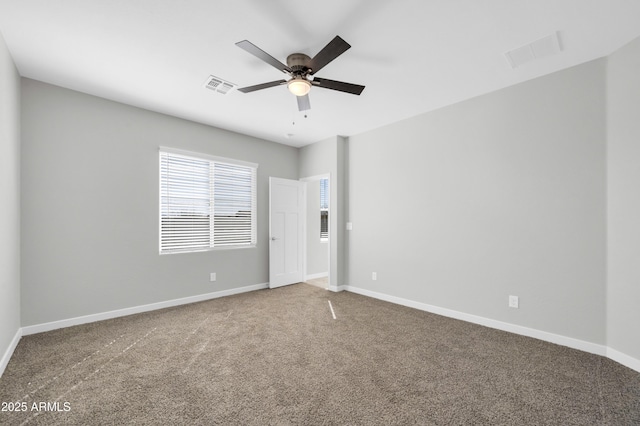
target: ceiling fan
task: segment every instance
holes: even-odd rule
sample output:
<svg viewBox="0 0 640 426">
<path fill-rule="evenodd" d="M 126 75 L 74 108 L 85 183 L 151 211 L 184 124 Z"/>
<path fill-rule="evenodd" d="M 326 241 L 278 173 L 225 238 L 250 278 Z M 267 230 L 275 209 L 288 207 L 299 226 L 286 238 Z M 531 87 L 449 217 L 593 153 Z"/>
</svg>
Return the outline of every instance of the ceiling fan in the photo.
<svg viewBox="0 0 640 426">
<path fill-rule="evenodd" d="M 270 65 L 287 74 L 289 78 L 237 89 L 241 92 L 246 93 L 286 84 L 290 92 L 296 95 L 299 111 L 310 110 L 310 103 L 308 94 L 312 86 L 335 90 L 356 95 L 360 95 L 365 86 L 315 77 L 315 73 L 331 62 L 351 47 L 351 46 L 337 35 L 333 40 L 326 45 L 321 51 L 312 58 L 305 54 L 299 53 L 293 53 L 286 58 L 287 66 L 247 40 L 239 41 L 236 45 Z"/>
</svg>

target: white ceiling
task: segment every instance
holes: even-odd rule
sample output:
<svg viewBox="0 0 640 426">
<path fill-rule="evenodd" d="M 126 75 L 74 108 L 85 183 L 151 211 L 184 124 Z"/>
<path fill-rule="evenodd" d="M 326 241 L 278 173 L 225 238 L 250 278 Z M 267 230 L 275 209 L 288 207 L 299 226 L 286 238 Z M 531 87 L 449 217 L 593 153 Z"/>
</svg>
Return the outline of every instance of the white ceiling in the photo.
<svg viewBox="0 0 640 426">
<path fill-rule="evenodd" d="M 135 106 L 294 146 L 301 146 L 337 135 L 349 136 L 610 54 L 640 34 L 640 0 L 326 0 L 313 2 L 301 0 L 0 0 L 0 29 L 21 75 L 27 77 Z M 245 38 L 284 63 L 288 54 L 300 51 L 312 57 L 337 34 L 353 47 L 316 74 L 320 77 L 366 85 L 361 97 L 314 87 L 310 94 L 312 108 L 307 118 L 297 111 L 296 98 L 281 86 L 247 94 L 235 90 L 224 96 L 202 87 L 211 74 L 243 87 L 284 78 L 284 74 L 234 45 Z M 558 31 L 563 52 L 512 69 L 505 53 Z"/>
</svg>

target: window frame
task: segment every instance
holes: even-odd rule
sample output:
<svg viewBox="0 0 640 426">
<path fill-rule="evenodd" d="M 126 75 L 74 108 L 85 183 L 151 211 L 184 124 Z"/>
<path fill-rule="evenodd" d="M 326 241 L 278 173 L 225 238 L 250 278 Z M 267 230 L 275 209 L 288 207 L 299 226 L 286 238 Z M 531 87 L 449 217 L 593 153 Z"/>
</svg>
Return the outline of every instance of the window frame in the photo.
<svg viewBox="0 0 640 426">
<path fill-rule="evenodd" d="M 158 160 L 159 164 L 158 177 L 158 204 L 159 208 L 158 237 L 158 249 L 160 255 L 201 252 L 223 250 L 233 250 L 251 248 L 255 248 L 257 244 L 257 188 L 258 164 L 235 159 L 179 149 L 164 146 L 160 146 L 158 150 Z M 238 166 L 252 169 L 251 184 L 251 242 L 247 244 L 231 244 L 215 245 L 214 234 L 215 206 L 213 203 L 213 198 L 215 193 L 214 182 L 210 184 L 212 189 L 209 194 L 210 211 L 209 220 L 210 234 L 208 246 L 168 250 L 170 249 L 163 248 L 163 170 L 162 166 L 163 158 L 163 154 L 171 155 L 189 158 L 199 161 L 206 161 L 215 168 L 215 163 L 228 166 Z M 213 171 L 210 173 L 212 178 L 215 174 Z"/>
</svg>

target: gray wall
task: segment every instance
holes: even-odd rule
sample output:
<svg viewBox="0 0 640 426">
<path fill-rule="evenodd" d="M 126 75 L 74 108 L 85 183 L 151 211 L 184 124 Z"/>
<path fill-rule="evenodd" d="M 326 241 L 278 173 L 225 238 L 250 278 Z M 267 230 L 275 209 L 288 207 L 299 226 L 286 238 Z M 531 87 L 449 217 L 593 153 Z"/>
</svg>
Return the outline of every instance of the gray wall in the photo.
<svg viewBox="0 0 640 426">
<path fill-rule="evenodd" d="M 349 219 L 354 225 L 349 237 L 349 285 L 436 306 L 600 344 L 605 344 L 605 270 L 606 224 L 605 211 L 605 60 L 598 60 L 349 138 Z M 520 296 L 520 309 L 508 309 L 508 295 Z M 378 281 L 372 281 L 371 272 L 378 272 Z"/>
<path fill-rule="evenodd" d="M 306 267 L 306 271 L 307 275 L 311 275 L 327 273 L 329 269 L 329 252 L 328 241 L 321 241 L 320 236 L 321 221 L 320 220 L 320 179 L 307 182 L 307 221 L 306 244 L 306 256 L 307 260 Z"/>
<path fill-rule="evenodd" d="M 143 110 L 27 79 L 22 79 L 22 325 L 26 326 L 91 314 L 268 282 L 268 176 L 297 179 L 297 149 Z M 158 149 L 161 145 L 258 163 L 258 244 L 256 248 L 167 255 L 158 255 Z M 217 272 L 217 282 L 209 283 L 209 272 Z"/>
<path fill-rule="evenodd" d="M 330 174 L 330 209 L 329 214 L 330 218 L 329 229 L 330 240 L 329 277 L 329 285 L 333 289 L 346 284 L 346 275 L 348 259 L 346 251 L 346 234 L 345 234 L 347 189 L 346 162 L 346 148 L 348 144 L 343 137 L 337 136 L 299 149 L 299 165 L 298 172 L 300 178 L 304 178 L 326 174 Z"/>
<path fill-rule="evenodd" d="M 20 327 L 20 120 L 19 116 L 20 108 L 20 78 L 1 34 L 0 35 L 0 197 L 2 207 L 0 209 L 0 359 L 2 359 Z"/>
<path fill-rule="evenodd" d="M 608 148 L 607 155 L 608 187 L 608 255 L 607 332 L 608 346 L 640 361 L 640 340 L 638 332 L 640 321 L 640 126 L 640 39 L 637 39 L 608 58 L 607 81 L 608 93 L 607 110 Z"/>
</svg>

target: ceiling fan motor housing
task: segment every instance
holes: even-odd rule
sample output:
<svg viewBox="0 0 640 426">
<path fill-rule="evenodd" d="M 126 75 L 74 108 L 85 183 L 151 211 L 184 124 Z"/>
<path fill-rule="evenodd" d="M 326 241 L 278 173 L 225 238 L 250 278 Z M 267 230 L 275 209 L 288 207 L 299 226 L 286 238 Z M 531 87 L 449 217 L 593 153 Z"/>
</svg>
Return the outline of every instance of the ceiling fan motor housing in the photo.
<svg viewBox="0 0 640 426">
<path fill-rule="evenodd" d="M 287 66 L 293 70 L 292 74 L 295 76 L 306 76 L 311 70 L 308 66 L 311 59 L 308 55 L 300 53 L 293 53 L 286 58 Z"/>
</svg>

